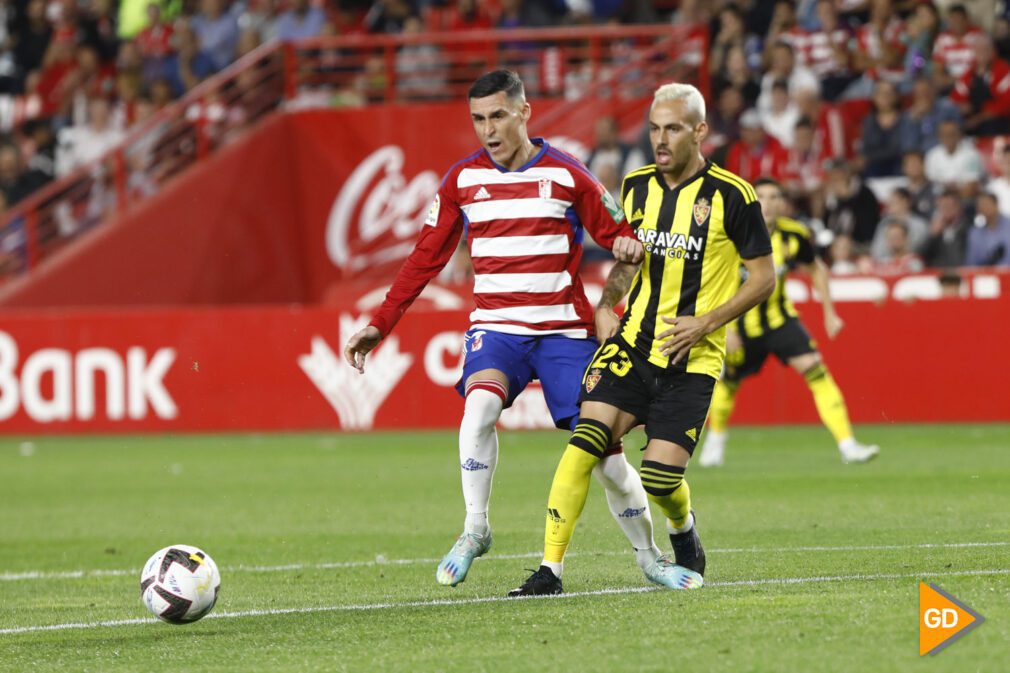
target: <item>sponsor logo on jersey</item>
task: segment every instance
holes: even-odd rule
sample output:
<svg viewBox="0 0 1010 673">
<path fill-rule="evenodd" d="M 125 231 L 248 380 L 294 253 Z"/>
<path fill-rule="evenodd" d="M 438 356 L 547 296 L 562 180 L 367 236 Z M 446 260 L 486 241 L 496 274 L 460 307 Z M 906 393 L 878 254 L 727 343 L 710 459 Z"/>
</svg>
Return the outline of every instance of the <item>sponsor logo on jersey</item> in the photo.
<svg viewBox="0 0 1010 673">
<path fill-rule="evenodd" d="M 484 185 L 482 185 L 475 195 L 474 198 L 475 201 L 479 200 L 483 200 L 492 199 L 491 195 Z"/>
<path fill-rule="evenodd" d="M 677 259 L 700 260 L 704 251 L 705 237 L 639 228 L 636 232 L 637 237 L 643 244 L 646 251 L 654 255 Z"/>
<path fill-rule="evenodd" d="M 622 208 L 608 191 L 601 186 L 601 201 L 609 213 L 616 223 L 622 222 L 625 218 L 625 216 Z"/>
</svg>

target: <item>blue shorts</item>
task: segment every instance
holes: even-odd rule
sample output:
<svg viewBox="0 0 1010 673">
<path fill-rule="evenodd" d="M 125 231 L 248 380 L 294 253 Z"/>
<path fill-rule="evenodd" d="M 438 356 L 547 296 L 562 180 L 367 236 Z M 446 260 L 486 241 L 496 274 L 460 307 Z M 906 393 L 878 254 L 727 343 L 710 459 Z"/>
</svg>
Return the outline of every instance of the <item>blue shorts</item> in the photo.
<svg viewBox="0 0 1010 673">
<path fill-rule="evenodd" d="M 582 379 L 598 344 L 594 338 L 578 339 L 556 334 L 540 336 L 518 335 L 476 329 L 472 329 L 464 335 L 464 365 L 462 377 L 455 387 L 465 397 L 465 383 L 472 374 L 485 369 L 496 369 L 508 376 L 508 397 L 504 405 L 507 409 L 532 380 L 540 379 L 546 402 L 556 427 L 572 431 L 579 415 L 579 401 Z"/>
</svg>

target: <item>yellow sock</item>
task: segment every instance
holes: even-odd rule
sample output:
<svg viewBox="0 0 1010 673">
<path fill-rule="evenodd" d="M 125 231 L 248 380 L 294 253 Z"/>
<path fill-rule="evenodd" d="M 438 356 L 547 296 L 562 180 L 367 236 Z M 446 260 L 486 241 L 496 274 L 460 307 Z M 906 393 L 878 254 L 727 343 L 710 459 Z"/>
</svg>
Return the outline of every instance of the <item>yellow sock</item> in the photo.
<svg viewBox="0 0 1010 673">
<path fill-rule="evenodd" d="M 690 489 L 684 477 L 685 468 L 669 465 L 655 461 L 645 460 L 642 462 L 641 475 L 643 485 L 650 499 L 658 505 L 674 528 L 683 528 L 686 524 L 691 510 Z"/>
<path fill-rule="evenodd" d="M 721 380 L 716 383 L 713 393 L 709 414 L 710 429 L 714 432 L 722 433 L 726 431 L 735 403 L 735 396 L 740 384 Z"/>
<path fill-rule="evenodd" d="M 850 438 L 853 434 L 843 395 L 824 364 L 818 364 L 803 374 L 812 393 L 817 410 L 823 423 L 838 443 Z"/>
<path fill-rule="evenodd" d="M 546 520 L 544 561 L 561 564 L 571 541 L 577 521 L 584 507 L 591 481 L 592 471 L 610 445 L 611 435 L 610 429 L 603 423 L 590 419 L 584 419 L 579 421 L 557 468 L 549 495 Z"/>
</svg>

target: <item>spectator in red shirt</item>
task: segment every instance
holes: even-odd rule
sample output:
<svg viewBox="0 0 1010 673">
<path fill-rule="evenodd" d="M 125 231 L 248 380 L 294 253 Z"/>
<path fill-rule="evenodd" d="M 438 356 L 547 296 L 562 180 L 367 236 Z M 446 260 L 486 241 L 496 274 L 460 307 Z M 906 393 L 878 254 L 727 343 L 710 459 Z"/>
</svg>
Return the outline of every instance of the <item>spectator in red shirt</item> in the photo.
<svg viewBox="0 0 1010 673">
<path fill-rule="evenodd" d="M 814 126 L 808 118 L 802 116 L 794 127 L 792 148 L 788 152 L 788 156 L 784 172 L 783 186 L 791 201 L 815 218 L 823 218 L 823 200 L 821 192 L 824 180 L 824 161 L 826 157 L 822 155 L 816 144 Z"/>
<path fill-rule="evenodd" d="M 964 128 L 970 135 L 989 136 L 1010 133 L 1010 64 L 996 56 L 992 38 L 984 34 L 977 34 L 972 39 L 974 54 L 974 67 L 961 77 L 950 96 L 952 101 L 959 105 L 965 117 Z"/>
<path fill-rule="evenodd" d="M 137 36 L 135 41 L 143 61 L 144 80 L 153 81 L 164 71 L 165 64 L 173 52 L 172 44 L 173 28 L 170 24 L 162 21 L 160 4 L 152 1 L 147 7 L 147 12 L 149 23 Z"/>
<path fill-rule="evenodd" d="M 811 69 L 821 79 L 822 95 L 826 100 L 835 101 L 853 80 L 850 68 L 851 56 L 849 50 L 849 44 L 852 37 L 847 29 L 840 24 L 833 0 L 817 0 L 817 14 L 820 24 L 820 29 L 807 33 L 805 50 L 799 52 L 800 62 Z"/>
<path fill-rule="evenodd" d="M 938 86 L 945 91 L 973 67 L 974 55 L 971 39 L 981 33 L 980 29 L 972 24 L 965 6 L 959 3 L 949 6 L 947 13 L 946 29 L 937 36 L 933 48 L 933 59 L 937 66 L 936 73 Z"/>
<path fill-rule="evenodd" d="M 726 169 L 751 182 L 762 176 L 770 176 L 777 180 L 782 180 L 784 168 L 788 159 L 787 152 L 778 141 L 766 134 L 762 126 L 760 115 L 755 109 L 749 109 L 742 114 L 740 120 L 740 140 L 732 145 L 726 161 Z"/>
<path fill-rule="evenodd" d="M 903 64 L 905 49 L 903 38 L 905 28 L 904 23 L 895 15 L 892 0 L 874 0 L 871 4 L 870 21 L 858 28 L 856 35 L 856 48 L 853 53 L 853 61 L 855 69 L 862 74 L 857 90 L 851 87 L 845 96 L 851 96 L 857 92 L 865 96 L 877 79 L 883 79 L 896 84 L 902 81 L 905 75 Z"/>
<path fill-rule="evenodd" d="M 810 119 L 814 126 L 816 149 L 824 158 L 851 158 L 853 154 L 852 145 L 853 132 L 848 121 L 837 106 L 823 101 L 816 88 L 804 88 L 794 94 L 794 99 L 802 115 Z"/>
</svg>

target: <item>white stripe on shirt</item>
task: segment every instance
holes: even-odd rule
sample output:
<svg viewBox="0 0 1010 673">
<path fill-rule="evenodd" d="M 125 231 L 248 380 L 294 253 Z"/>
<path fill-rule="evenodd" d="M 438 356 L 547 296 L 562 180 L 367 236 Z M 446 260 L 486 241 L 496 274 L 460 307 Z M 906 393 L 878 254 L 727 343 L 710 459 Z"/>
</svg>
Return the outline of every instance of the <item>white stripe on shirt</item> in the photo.
<svg viewBox="0 0 1010 673">
<path fill-rule="evenodd" d="M 474 223 L 508 219 L 543 218 L 564 218 L 566 210 L 571 206 L 573 202 L 554 199 L 528 198 L 524 199 L 507 199 L 480 201 L 465 205 L 461 207 L 469 222 Z"/>
<path fill-rule="evenodd" d="M 485 321 L 489 322 L 502 321 L 518 322 L 532 324 L 550 322 L 566 322 L 580 320 L 572 303 L 544 306 L 530 306 L 512 307 L 497 309 L 482 309 L 478 308 L 471 313 L 470 320 L 475 323 Z"/>
<path fill-rule="evenodd" d="M 510 184 L 537 182 L 541 179 L 549 179 L 563 186 L 574 187 L 574 179 L 569 170 L 561 167 L 532 167 L 520 172 L 503 172 L 496 169 L 488 169 L 466 168 L 461 170 L 457 178 L 457 188 L 463 188 L 477 185 Z"/>
<path fill-rule="evenodd" d="M 521 292 L 536 293 L 551 293 L 560 291 L 572 284 L 570 274 L 566 271 L 556 273 L 518 273 L 478 274 L 474 276 L 474 293 L 481 293 Z"/>
<path fill-rule="evenodd" d="M 526 257 L 538 255 L 568 254 L 570 250 L 568 237 L 562 233 L 552 235 L 520 236 L 508 236 L 484 238 L 473 238 L 471 244 L 471 257 Z"/>
</svg>

